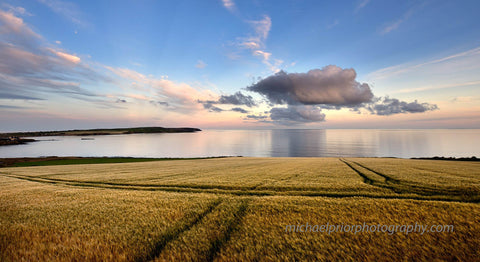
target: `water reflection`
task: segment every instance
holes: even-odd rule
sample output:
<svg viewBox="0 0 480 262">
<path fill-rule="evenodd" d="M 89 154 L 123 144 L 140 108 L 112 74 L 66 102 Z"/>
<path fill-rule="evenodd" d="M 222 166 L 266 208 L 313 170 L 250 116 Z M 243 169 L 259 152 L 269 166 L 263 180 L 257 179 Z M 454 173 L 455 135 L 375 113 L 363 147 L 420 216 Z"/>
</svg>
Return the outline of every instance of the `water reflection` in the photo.
<svg viewBox="0 0 480 262">
<path fill-rule="evenodd" d="M 271 152 L 270 156 L 277 157 L 305 157 L 326 156 L 325 152 L 326 146 L 326 130 L 271 130 Z"/>
<path fill-rule="evenodd" d="M 358 156 L 356 157 L 376 156 L 377 138 L 374 130 L 327 130 L 327 139 L 328 143 L 327 152 L 327 156 L 334 157 L 351 157 Z"/>
<path fill-rule="evenodd" d="M 480 130 L 325 130 L 300 130 L 207 130 L 195 133 L 159 134 L 143 134 L 100 136 L 92 136 L 93 140 L 84 140 L 80 137 L 67 136 L 36 138 L 43 141 L 24 145 L 6 146 L 0 147 L 0 157 L 74 156 L 120 156 L 143 157 L 192 157 L 215 156 L 304 157 L 417 157 L 448 156 L 461 157 L 480 156 Z"/>
</svg>

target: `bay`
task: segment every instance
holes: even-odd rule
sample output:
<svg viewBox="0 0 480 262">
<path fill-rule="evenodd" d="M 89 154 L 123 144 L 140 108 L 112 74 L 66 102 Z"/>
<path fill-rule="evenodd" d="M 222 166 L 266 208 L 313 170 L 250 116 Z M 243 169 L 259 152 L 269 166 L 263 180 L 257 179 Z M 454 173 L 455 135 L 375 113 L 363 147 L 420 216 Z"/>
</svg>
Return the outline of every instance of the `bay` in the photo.
<svg viewBox="0 0 480 262">
<path fill-rule="evenodd" d="M 344 129 L 311 130 L 307 129 L 274 129 L 272 130 L 206 130 L 194 133 L 133 134 L 125 135 L 91 136 L 86 137 L 72 136 L 40 137 L 34 138 L 41 141 L 22 145 L 6 146 L 0 147 L 0 157 L 79 156 L 94 156 L 153 157 L 186 157 L 235 156 L 268 157 L 398 157 L 402 158 L 444 156 L 449 157 L 463 157 L 480 156 L 480 129 L 416 129 L 412 130 Z"/>
</svg>

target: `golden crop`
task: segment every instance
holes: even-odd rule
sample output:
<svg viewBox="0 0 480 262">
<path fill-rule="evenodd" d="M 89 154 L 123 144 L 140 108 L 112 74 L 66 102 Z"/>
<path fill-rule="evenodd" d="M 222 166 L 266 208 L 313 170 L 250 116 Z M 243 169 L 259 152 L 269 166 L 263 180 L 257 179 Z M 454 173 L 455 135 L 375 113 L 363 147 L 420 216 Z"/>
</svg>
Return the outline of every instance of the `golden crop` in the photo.
<svg viewBox="0 0 480 262">
<path fill-rule="evenodd" d="M 225 261 L 378 260 L 477 260 L 476 250 L 480 243 L 480 163 L 418 160 L 370 158 L 224 158 L 220 159 L 188 160 L 110 164 L 0 168 L 0 261 L 72 261 L 143 261 L 147 260 L 206 261 Z M 285 225 L 308 223 L 313 224 L 359 224 L 363 223 L 404 224 L 416 223 L 454 225 L 455 232 L 422 234 L 351 233 L 285 232 Z"/>
</svg>

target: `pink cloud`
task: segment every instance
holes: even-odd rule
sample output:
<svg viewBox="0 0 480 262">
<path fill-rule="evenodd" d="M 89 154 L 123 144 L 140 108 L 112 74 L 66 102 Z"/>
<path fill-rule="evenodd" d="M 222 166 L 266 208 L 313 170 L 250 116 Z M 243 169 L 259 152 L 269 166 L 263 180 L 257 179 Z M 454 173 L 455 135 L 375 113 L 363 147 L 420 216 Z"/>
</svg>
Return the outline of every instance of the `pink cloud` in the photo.
<svg viewBox="0 0 480 262">
<path fill-rule="evenodd" d="M 13 13 L 7 12 L 0 10 L 0 21 L 3 25 L 0 29 L 0 34 L 10 34 L 23 35 L 21 36 L 40 38 L 40 36 L 34 32 L 24 23 L 22 18 L 16 17 Z"/>
</svg>

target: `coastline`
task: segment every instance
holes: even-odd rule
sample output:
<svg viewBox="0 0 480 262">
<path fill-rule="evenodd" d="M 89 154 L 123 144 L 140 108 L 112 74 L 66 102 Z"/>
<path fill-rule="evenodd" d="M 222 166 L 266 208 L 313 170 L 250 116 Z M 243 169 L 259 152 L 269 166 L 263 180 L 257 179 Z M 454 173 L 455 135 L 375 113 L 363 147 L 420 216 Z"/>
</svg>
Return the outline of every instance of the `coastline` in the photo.
<svg viewBox="0 0 480 262">
<path fill-rule="evenodd" d="M 90 129 L 77 129 L 73 130 L 53 131 L 42 131 L 20 132 L 0 133 L 0 146 L 25 144 L 25 143 L 38 141 L 34 139 L 27 139 L 23 137 L 61 136 L 82 136 L 105 135 L 137 134 L 148 133 L 189 133 L 203 131 L 198 128 L 183 127 L 177 128 L 153 127 L 136 127 L 134 128 L 112 128 Z"/>
</svg>

